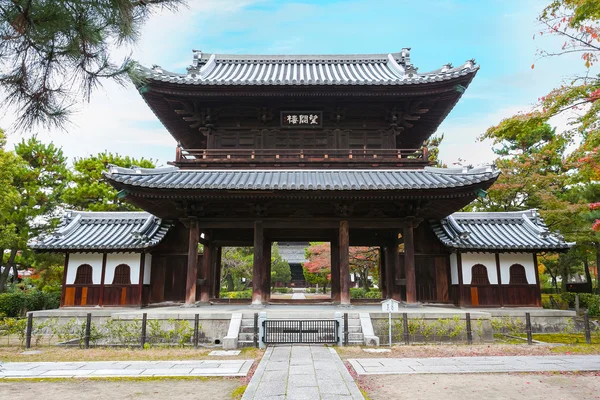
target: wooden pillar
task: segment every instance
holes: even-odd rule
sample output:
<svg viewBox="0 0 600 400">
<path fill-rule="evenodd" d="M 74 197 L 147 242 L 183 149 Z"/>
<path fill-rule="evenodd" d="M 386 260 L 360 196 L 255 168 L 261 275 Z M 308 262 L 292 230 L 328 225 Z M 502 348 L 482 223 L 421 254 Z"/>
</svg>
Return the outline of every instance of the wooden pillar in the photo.
<svg viewBox="0 0 600 400">
<path fill-rule="evenodd" d="M 267 303 L 270 299 L 271 285 L 272 287 L 271 276 L 271 242 L 265 239 L 263 246 L 264 253 L 265 271 L 264 288 L 263 286 L 262 301 L 263 303 Z"/>
<path fill-rule="evenodd" d="M 252 287 L 253 291 L 252 296 L 252 304 L 262 304 L 263 300 L 263 291 L 265 275 L 264 240 L 264 230 L 262 221 L 254 221 L 254 251 L 253 268 Z"/>
<path fill-rule="evenodd" d="M 385 263 L 385 254 L 384 247 L 380 246 L 378 252 L 379 250 L 379 262 L 378 266 L 379 278 L 379 288 L 382 295 L 382 298 L 387 298 L 386 285 L 386 281 L 385 276 L 386 272 Z"/>
<path fill-rule="evenodd" d="M 222 251 L 222 246 L 217 246 L 215 252 L 215 259 L 213 287 L 213 298 L 220 298 L 221 276 Z"/>
<path fill-rule="evenodd" d="M 389 267 L 389 272 L 386 272 L 389 280 L 387 283 L 387 290 L 389 298 L 391 298 L 397 301 L 402 301 L 401 290 L 401 285 L 397 284 L 397 279 L 399 279 L 399 255 L 400 257 L 398 244 L 394 241 L 388 248 L 386 258 L 387 262 L 386 271 Z"/>
<path fill-rule="evenodd" d="M 413 225 L 409 225 L 403 229 L 404 249 L 404 260 L 406 283 L 406 303 L 417 303 L 416 283 L 415 262 L 414 239 Z"/>
<path fill-rule="evenodd" d="M 340 221 L 339 234 L 339 260 L 340 278 L 340 305 L 350 305 L 350 280 L 349 257 L 349 225 L 347 220 Z"/>
<path fill-rule="evenodd" d="M 189 219 L 189 236 L 188 251 L 187 264 L 186 287 L 185 304 L 194 304 L 196 300 L 197 271 L 198 265 L 198 251 L 199 229 L 197 220 L 193 219 Z"/>
<path fill-rule="evenodd" d="M 496 267 L 497 277 L 499 292 L 499 298 L 500 306 L 504 307 L 504 293 L 502 285 L 501 270 L 500 260 L 499 253 L 495 253 L 495 257 Z"/>
<path fill-rule="evenodd" d="M 464 286 L 463 279 L 462 262 L 461 253 L 457 251 L 456 256 L 457 254 L 457 268 L 458 276 L 459 288 L 458 305 L 460 306 L 464 306 Z"/>
<path fill-rule="evenodd" d="M 145 254 L 143 251 L 140 255 L 139 279 L 138 284 L 138 292 L 139 290 L 138 296 L 137 303 L 141 308 L 143 305 L 143 281 L 144 277 L 145 261 Z"/>
<path fill-rule="evenodd" d="M 213 286 L 212 278 L 214 274 L 210 272 L 213 265 L 213 256 L 214 245 L 209 242 L 204 245 L 204 250 L 202 259 L 201 272 L 201 277 L 200 294 L 199 301 L 203 303 L 207 303 L 210 301 L 211 293 L 210 293 Z M 208 233 L 204 233 L 206 241 L 211 239 Z"/>
<path fill-rule="evenodd" d="M 541 292 L 539 275 L 538 264 L 537 253 L 534 253 L 533 256 L 534 269 L 536 282 L 536 304 L 539 308 L 542 304 L 541 303 Z M 597 278 L 600 279 L 600 277 Z"/>
<path fill-rule="evenodd" d="M 341 298 L 340 295 L 340 252 L 339 245 L 337 240 L 333 240 L 330 242 L 331 250 L 331 298 L 334 303 L 339 303 Z"/>
<path fill-rule="evenodd" d="M 105 281 L 106 268 L 107 258 L 107 253 L 103 253 L 102 263 L 101 276 L 100 289 L 98 305 L 103 306 L 104 293 Z"/>
<path fill-rule="evenodd" d="M 60 307 L 64 306 L 65 295 L 67 278 L 68 267 L 69 259 L 69 252 L 65 253 L 65 257 L 63 273 L 62 286 L 61 290 Z"/>
</svg>

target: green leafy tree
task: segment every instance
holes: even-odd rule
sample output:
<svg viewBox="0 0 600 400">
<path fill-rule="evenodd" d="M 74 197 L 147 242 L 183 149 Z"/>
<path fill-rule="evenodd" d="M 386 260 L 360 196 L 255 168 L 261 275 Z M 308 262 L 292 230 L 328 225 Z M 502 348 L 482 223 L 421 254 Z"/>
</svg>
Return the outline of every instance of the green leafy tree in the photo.
<svg viewBox="0 0 600 400">
<path fill-rule="evenodd" d="M 272 247 L 271 256 L 271 284 L 274 288 L 276 283 L 280 283 L 284 285 L 288 284 L 291 280 L 291 271 L 289 263 L 281 258 L 279 253 L 278 246 L 275 242 Z"/>
<path fill-rule="evenodd" d="M 10 217 L 20 203 L 20 194 L 15 185 L 16 176 L 21 167 L 22 160 L 12 151 L 5 150 L 6 144 L 6 138 L 4 133 L 0 128 L 0 185 L 1 189 L 0 204 L 0 249 L 4 250 L 9 247 L 16 239 L 15 231 L 16 227 Z"/>
<path fill-rule="evenodd" d="M 182 0 L 58 0 L 54 1 L 38 0 L 0 0 L 0 93 L 4 93 L 3 106 L 13 106 L 17 111 L 17 127 L 26 130 L 36 125 L 64 127 L 75 103 L 83 98 L 89 100 L 92 91 L 108 79 L 123 84 L 128 81 L 128 77 L 135 69 L 135 63 L 129 58 L 116 61 L 111 55 L 118 47 L 134 44 L 139 37 L 141 27 L 153 11 L 167 8 L 174 9 L 181 4 Z"/>
<path fill-rule="evenodd" d="M 126 156 L 104 152 L 96 155 L 83 158 L 75 159 L 73 166 L 73 172 L 71 176 L 72 183 L 65 191 L 63 199 L 67 206 L 76 210 L 93 211 L 121 211 L 138 210 L 134 206 L 127 202 L 119 199 L 118 191 L 115 189 L 103 179 L 102 172 L 106 171 L 109 164 L 128 168 L 134 166 L 138 166 L 144 168 L 151 168 L 155 167 L 154 161 L 143 158 L 139 160 Z"/>
<path fill-rule="evenodd" d="M 18 252 L 26 250 L 28 239 L 48 231 L 56 225 L 61 208 L 61 197 L 68 181 L 68 171 L 65 158 L 61 149 L 56 147 L 52 144 L 43 144 L 35 136 L 27 140 L 23 140 L 15 146 L 15 154 L 19 161 L 13 180 L 13 187 L 18 193 L 19 202 L 5 217 L 11 230 L 5 233 L 8 239 L 4 246 L 8 251 L 8 258 L 0 275 L 0 294 L 6 290 L 6 284 L 9 272 L 12 268 L 16 276 L 16 264 L 15 260 Z"/>
<path fill-rule="evenodd" d="M 305 251 L 307 262 L 303 264 L 303 273 L 306 281 L 312 285 L 318 285 L 322 287 L 324 293 L 326 292 L 326 288 L 331 279 L 331 266 L 330 245 L 329 243 L 315 242 L 311 242 L 309 247 Z"/>
<path fill-rule="evenodd" d="M 227 291 L 241 290 L 246 289 L 252 276 L 253 258 L 253 247 L 223 247 L 221 256 L 222 276 Z"/>
</svg>

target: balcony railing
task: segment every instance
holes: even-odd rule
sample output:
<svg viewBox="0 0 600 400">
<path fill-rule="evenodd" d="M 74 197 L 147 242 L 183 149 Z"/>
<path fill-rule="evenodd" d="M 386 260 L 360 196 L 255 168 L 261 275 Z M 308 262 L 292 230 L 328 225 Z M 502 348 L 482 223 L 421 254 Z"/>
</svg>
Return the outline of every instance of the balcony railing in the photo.
<svg viewBox="0 0 600 400">
<path fill-rule="evenodd" d="M 183 167 L 187 166 L 192 167 L 201 166 L 205 167 L 223 165 L 233 166 L 240 165 L 298 166 L 317 167 L 343 166 L 350 167 L 383 166 L 412 167 L 429 164 L 427 148 L 418 149 L 189 149 L 177 148 L 176 160 L 173 164 Z"/>
</svg>

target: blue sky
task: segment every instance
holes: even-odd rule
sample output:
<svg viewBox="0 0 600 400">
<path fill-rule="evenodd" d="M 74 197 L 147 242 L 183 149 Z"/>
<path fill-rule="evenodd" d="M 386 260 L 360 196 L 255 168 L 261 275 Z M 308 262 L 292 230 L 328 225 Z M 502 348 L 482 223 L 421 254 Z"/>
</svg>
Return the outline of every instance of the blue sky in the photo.
<svg viewBox="0 0 600 400">
<path fill-rule="evenodd" d="M 461 159 L 475 165 L 493 161 L 489 143 L 477 143 L 476 138 L 488 127 L 521 110 L 527 111 L 534 103 L 573 71 L 581 68 L 580 60 L 570 58 L 537 60 L 535 69 L 531 69 L 537 47 L 556 48 L 556 41 L 532 36 L 540 29 L 535 20 L 546 2 L 534 0 L 475 0 L 315 1 L 189 0 L 189 8 L 173 13 L 165 12 L 154 16 L 144 28 L 140 42 L 130 51 L 137 60 L 146 65 L 157 64 L 168 70 L 183 72 L 191 62 L 191 49 L 199 49 L 207 53 L 304 54 L 353 53 L 389 53 L 411 46 L 411 60 L 422 72 L 435 69 L 450 61 L 457 66 L 474 57 L 482 68 L 462 99 L 437 132 L 446 134 L 440 156 L 450 165 Z M 82 106 L 68 132 L 39 132 L 39 137 L 62 146 L 69 157 L 79 157 L 105 150 L 139 157 L 144 156 L 155 159 L 161 164 L 174 158 L 174 142 L 132 87 L 122 88 L 107 83 L 104 89 L 94 95 L 90 104 Z M 0 118 L 0 126 L 9 127 L 11 121 L 9 115 Z M 11 134 L 10 141 L 19 140 L 19 135 Z M 560 126 L 566 121 L 555 121 Z"/>
</svg>

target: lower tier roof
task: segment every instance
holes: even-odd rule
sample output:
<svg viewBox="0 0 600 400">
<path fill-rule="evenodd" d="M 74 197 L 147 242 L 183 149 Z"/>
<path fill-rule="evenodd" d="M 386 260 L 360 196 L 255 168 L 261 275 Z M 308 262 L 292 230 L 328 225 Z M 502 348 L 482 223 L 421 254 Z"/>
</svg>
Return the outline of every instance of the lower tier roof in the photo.
<svg viewBox="0 0 600 400">
<path fill-rule="evenodd" d="M 109 171 L 104 173 L 107 180 L 121 188 L 133 187 L 154 189 L 205 190 L 230 190 L 325 191 L 404 190 L 427 189 L 443 189 L 467 186 L 494 180 L 500 172 L 489 167 L 472 169 L 456 168 L 452 169 L 427 167 L 423 169 L 413 170 L 310 170 L 306 169 L 292 170 L 181 170 L 176 167 L 151 169 L 137 168 L 125 168 L 110 166 Z"/>
<path fill-rule="evenodd" d="M 451 251 L 505 251 L 516 252 L 559 251 L 568 249 L 575 244 L 566 242 L 560 234 L 549 232 L 536 210 L 528 210 L 519 212 L 479 213 L 455 213 L 441 220 L 429 221 L 430 225 L 438 239 Z M 172 224 L 145 212 L 85 212 L 69 211 L 65 215 L 60 226 L 53 234 L 33 239 L 29 244 L 32 249 L 39 251 L 90 251 L 94 252 L 115 251 L 137 251 L 151 248 L 164 239 Z M 301 261 L 305 256 L 294 246 L 281 245 L 279 251 L 284 259 Z"/>
</svg>

